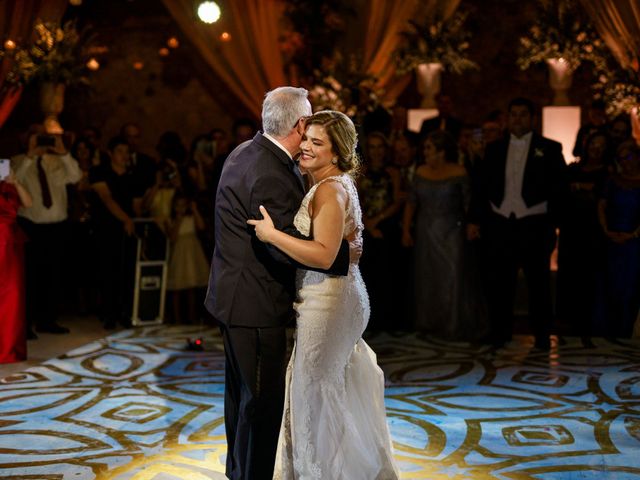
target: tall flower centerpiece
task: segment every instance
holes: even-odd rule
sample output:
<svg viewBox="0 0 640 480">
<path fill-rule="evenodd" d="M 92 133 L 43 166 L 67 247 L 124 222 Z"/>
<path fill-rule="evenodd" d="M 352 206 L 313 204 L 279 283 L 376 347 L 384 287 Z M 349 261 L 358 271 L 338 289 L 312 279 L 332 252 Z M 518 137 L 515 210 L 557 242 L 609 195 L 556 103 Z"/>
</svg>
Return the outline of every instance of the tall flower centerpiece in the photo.
<svg viewBox="0 0 640 480">
<path fill-rule="evenodd" d="M 0 55 L 11 59 L 11 67 L 6 78 L 9 87 L 19 87 L 36 81 L 40 86 L 40 105 L 45 117 L 43 123 L 47 132 L 54 134 L 63 132 L 57 117 L 62 112 L 64 104 L 64 94 L 66 85 L 88 83 L 86 61 L 83 57 L 81 37 L 73 22 L 68 22 L 62 25 L 48 22 L 36 22 L 34 27 L 32 43 L 26 46 L 16 45 L 9 49 L 5 48 L 0 51 Z"/>
<path fill-rule="evenodd" d="M 315 70 L 313 84 L 310 88 L 310 100 L 315 111 L 325 109 L 330 109 L 340 111 L 361 122 L 359 117 L 373 111 L 381 105 L 382 92 L 376 88 L 377 79 L 371 75 L 364 73 L 361 63 L 356 55 L 349 55 L 346 59 L 341 53 L 337 53 L 330 59 L 326 59 L 323 70 Z"/>
<path fill-rule="evenodd" d="M 366 73 L 359 55 L 346 50 L 347 46 L 340 43 L 349 27 L 349 22 L 356 18 L 356 11 L 341 0 L 328 0 L 320 2 L 316 0 L 287 0 L 279 42 L 280 51 L 285 62 L 285 67 L 292 82 L 305 86 L 310 92 L 310 100 L 315 111 L 325 109 L 341 111 L 357 121 L 379 106 L 381 92 L 376 87 L 376 78 Z"/>
<path fill-rule="evenodd" d="M 464 28 L 468 13 L 458 10 L 455 14 L 446 20 L 439 18 L 432 17 L 422 24 L 414 21 L 409 21 L 410 30 L 401 33 L 403 40 L 394 53 L 396 61 L 396 70 L 398 74 L 404 74 L 415 70 L 419 91 L 423 96 L 421 108 L 435 108 L 435 97 L 440 90 L 440 76 L 442 71 L 446 70 L 459 74 L 466 70 L 478 68 L 477 64 L 470 60 L 466 54 L 469 47 L 470 33 Z"/>
<path fill-rule="evenodd" d="M 568 94 L 572 81 L 572 75 L 579 66 L 584 63 L 590 63 L 596 71 L 602 69 L 606 62 L 606 46 L 594 29 L 583 16 L 574 0 L 561 0 L 554 2 L 540 0 L 535 22 L 531 26 L 526 35 L 520 37 L 520 54 L 517 62 L 519 67 L 524 71 L 534 64 L 543 63 L 548 64 L 550 85 L 554 92 L 553 105 L 570 105 Z"/>
<path fill-rule="evenodd" d="M 612 67 L 605 71 L 600 72 L 597 82 L 593 85 L 594 97 L 603 100 L 607 106 L 607 113 L 612 116 L 630 114 L 633 138 L 640 144 L 640 66 L 636 60 L 630 68 L 625 69 Z"/>
</svg>

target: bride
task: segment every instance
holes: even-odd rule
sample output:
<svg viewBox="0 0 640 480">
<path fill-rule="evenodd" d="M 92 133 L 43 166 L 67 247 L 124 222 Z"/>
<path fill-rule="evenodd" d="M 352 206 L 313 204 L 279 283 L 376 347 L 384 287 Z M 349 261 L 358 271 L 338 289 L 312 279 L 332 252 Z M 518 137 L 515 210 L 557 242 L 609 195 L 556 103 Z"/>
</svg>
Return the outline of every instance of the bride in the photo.
<svg viewBox="0 0 640 480">
<path fill-rule="evenodd" d="M 346 278 L 300 269 L 297 276 L 298 299 L 294 307 L 297 313 L 296 342 L 287 371 L 285 407 L 277 450 L 274 480 L 394 480 L 400 477 L 392 456 L 392 447 L 384 408 L 384 378 L 374 353 L 361 337 L 369 317 L 369 300 L 357 263 L 352 263 Z M 359 161 L 355 151 L 357 136 L 354 125 L 348 117 L 340 112 L 321 111 L 308 118 L 301 146 L 300 167 L 312 177 L 314 184 L 304 198 L 294 221 L 296 228 L 305 235 L 313 235 L 313 240 L 300 240 L 275 229 L 268 212 L 261 206 L 262 220 L 249 220 L 259 240 L 273 245 L 298 262 L 312 268 L 326 269 L 333 263 L 343 238 L 353 238 L 351 247 L 358 248 L 362 241 L 362 219 L 356 188 L 351 174 L 356 172 Z"/>
</svg>

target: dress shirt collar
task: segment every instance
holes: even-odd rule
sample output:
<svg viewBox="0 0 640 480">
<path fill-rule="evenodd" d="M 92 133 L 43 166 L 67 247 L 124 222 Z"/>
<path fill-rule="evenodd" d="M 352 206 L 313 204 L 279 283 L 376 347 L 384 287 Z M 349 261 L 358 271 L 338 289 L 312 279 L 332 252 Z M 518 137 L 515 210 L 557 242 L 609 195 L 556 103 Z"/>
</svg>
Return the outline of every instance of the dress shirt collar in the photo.
<svg viewBox="0 0 640 480">
<path fill-rule="evenodd" d="M 510 135 L 510 143 L 513 143 L 522 145 L 526 144 L 529 145 L 533 134 L 532 130 L 526 134 L 520 137 L 517 137 L 513 134 Z"/>
<path fill-rule="evenodd" d="M 288 157 L 292 160 L 293 160 L 293 158 L 290 152 L 277 140 L 272 136 L 265 132 L 264 131 L 263 136 L 269 140 L 286 153 Z"/>
</svg>

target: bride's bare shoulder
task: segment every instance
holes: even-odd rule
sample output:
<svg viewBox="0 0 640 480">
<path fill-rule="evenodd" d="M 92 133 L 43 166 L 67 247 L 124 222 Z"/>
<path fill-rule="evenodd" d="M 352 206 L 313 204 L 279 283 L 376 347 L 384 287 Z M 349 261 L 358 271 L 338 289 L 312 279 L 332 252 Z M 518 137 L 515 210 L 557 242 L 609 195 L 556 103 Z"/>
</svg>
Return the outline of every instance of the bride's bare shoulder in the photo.
<svg viewBox="0 0 640 480">
<path fill-rule="evenodd" d="M 342 205 L 345 204 L 348 198 L 348 194 L 343 184 L 337 179 L 332 178 L 323 182 L 318 186 L 314 195 L 314 203 L 317 205 L 330 202 L 337 202 Z"/>
</svg>

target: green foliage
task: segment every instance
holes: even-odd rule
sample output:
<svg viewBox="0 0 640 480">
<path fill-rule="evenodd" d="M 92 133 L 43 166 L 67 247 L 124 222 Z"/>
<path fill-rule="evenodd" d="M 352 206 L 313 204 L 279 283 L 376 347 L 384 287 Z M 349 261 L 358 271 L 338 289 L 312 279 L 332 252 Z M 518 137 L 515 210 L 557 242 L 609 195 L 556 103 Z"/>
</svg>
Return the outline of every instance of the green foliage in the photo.
<svg viewBox="0 0 640 480">
<path fill-rule="evenodd" d="M 517 62 L 522 71 L 528 69 L 532 64 L 543 63 L 549 59 L 564 59 L 573 73 L 584 61 L 592 64 L 596 70 L 602 69 L 606 63 L 607 50 L 605 44 L 580 10 L 574 0 L 546 1 L 541 0 L 534 24 L 530 27 L 528 33 L 520 38 L 520 55 Z"/>
<path fill-rule="evenodd" d="M 464 28 L 468 13 L 459 10 L 450 18 L 446 20 L 433 18 L 425 24 L 420 24 L 414 21 L 409 21 L 411 30 L 402 33 L 403 39 L 401 46 L 394 53 L 398 75 L 414 70 L 417 65 L 424 63 L 441 63 L 444 68 L 458 74 L 466 70 L 479 68 L 477 64 L 467 58 L 466 53 L 470 45 L 470 33 Z"/>
<path fill-rule="evenodd" d="M 380 98 L 383 92 L 376 88 L 377 79 L 373 76 L 366 73 L 362 65 L 362 61 L 355 55 L 351 55 L 346 58 L 338 52 L 329 60 L 325 60 L 323 70 L 314 70 L 314 82 L 310 89 L 310 99 L 315 111 L 319 110 L 328 109 L 340 111 L 353 118 L 360 114 L 374 111 L 380 104 Z"/>
<path fill-rule="evenodd" d="M 616 115 L 624 113 L 628 113 L 635 107 L 640 107 L 640 72 L 630 69 L 610 68 L 606 70 L 599 72 L 597 82 L 592 86 L 594 91 L 594 98 L 603 100 L 607 106 L 607 113 L 611 115 Z"/>
<path fill-rule="evenodd" d="M 8 58 L 11 62 L 11 67 L 5 81 L 10 85 L 21 86 L 36 81 L 63 83 L 67 85 L 81 83 L 88 83 L 85 62 L 81 54 L 81 36 L 75 27 L 74 23 L 70 21 L 63 25 L 45 22 L 37 22 L 34 28 L 33 42 L 27 46 L 18 46 L 10 50 L 4 49 L 0 50 L 0 58 Z"/>
</svg>

